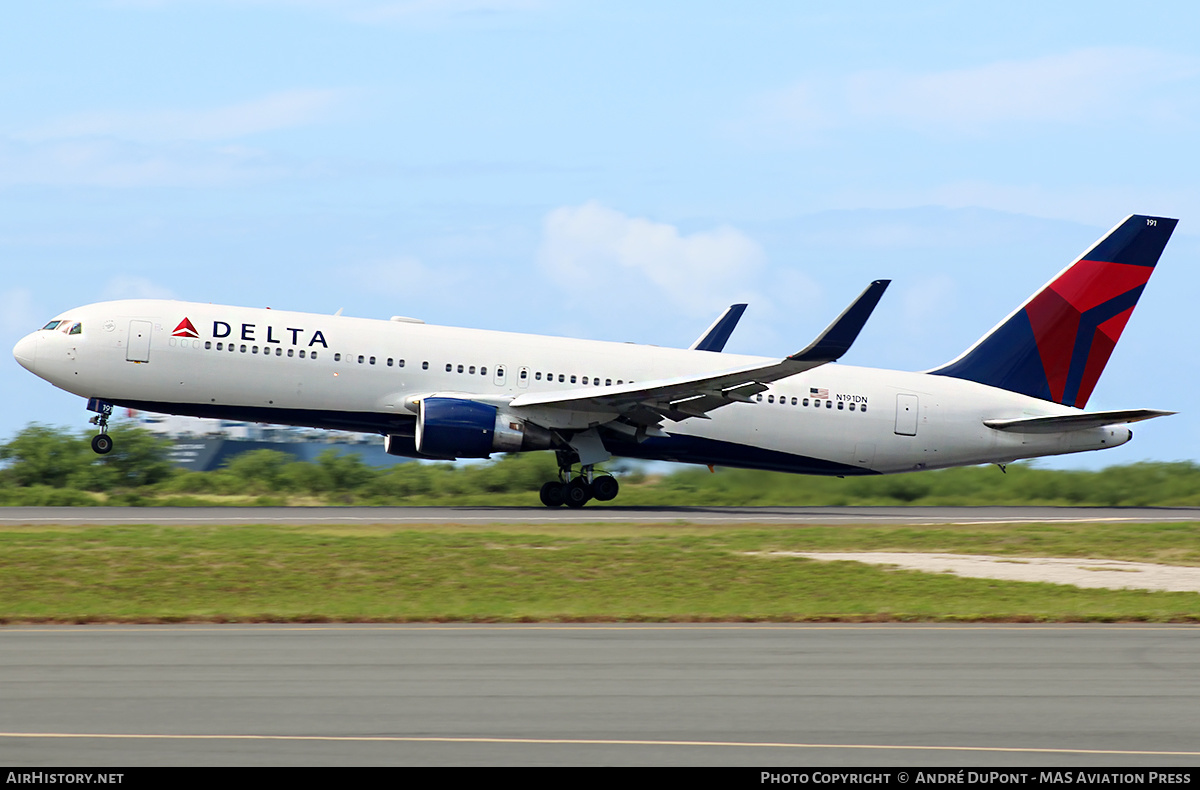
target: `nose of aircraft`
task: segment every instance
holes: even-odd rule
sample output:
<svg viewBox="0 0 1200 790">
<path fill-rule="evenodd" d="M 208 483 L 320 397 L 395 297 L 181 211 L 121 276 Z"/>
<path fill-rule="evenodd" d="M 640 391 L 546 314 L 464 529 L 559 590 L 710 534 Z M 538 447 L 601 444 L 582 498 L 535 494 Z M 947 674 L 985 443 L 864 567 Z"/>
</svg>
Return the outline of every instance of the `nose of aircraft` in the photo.
<svg viewBox="0 0 1200 790">
<path fill-rule="evenodd" d="M 16 360 L 24 367 L 32 372 L 36 361 L 37 341 L 36 333 L 27 335 L 23 338 L 14 346 L 13 353 Z"/>
</svg>

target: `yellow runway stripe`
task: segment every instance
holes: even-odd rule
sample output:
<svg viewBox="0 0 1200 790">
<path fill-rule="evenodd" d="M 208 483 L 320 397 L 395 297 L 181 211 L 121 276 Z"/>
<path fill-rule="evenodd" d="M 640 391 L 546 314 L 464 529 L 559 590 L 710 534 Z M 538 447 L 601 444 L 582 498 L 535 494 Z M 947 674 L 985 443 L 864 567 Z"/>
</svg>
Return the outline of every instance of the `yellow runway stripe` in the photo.
<svg viewBox="0 0 1200 790">
<path fill-rule="evenodd" d="M 1013 747 L 894 745 L 874 744 L 820 744 L 798 743 L 663 740 L 601 739 L 558 739 L 479 737 L 393 736 L 224 735 L 84 733 L 0 733 L 0 738 L 51 739 L 78 739 L 236 741 L 272 741 L 374 743 L 518 744 L 573 745 L 739 747 L 745 748 L 927 751 L 1005 753 L 1191 757 L 1200 756 L 1200 751 L 1125 750 Z"/>
</svg>

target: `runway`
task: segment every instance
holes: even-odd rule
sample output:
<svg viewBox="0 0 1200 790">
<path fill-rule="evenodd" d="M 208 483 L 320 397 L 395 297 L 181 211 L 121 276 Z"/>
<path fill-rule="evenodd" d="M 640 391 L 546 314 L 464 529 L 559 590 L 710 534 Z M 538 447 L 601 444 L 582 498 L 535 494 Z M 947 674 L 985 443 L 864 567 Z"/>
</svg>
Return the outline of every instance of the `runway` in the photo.
<svg viewBox="0 0 1200 790">
<path fill-rule="evenodd" d="M 312 524 L 459 525 L 516 524 L 545 525 L 581 523 L 666 524 L 887 524 L 892 525 L 1117 522 L 1143 523 L 1200 521 L 1200 508 L 976 507 L 586 507 L 582 509 L 446 507 L 148 507 L 1 507 L 0 526 L 51 524 L 69 525 L 150 523 L 169 525 L 238 524 Z"/>
<path fill-rule="evenodd" d="M 1181 626 L 893 625 L 538 625 L 138 626 L 16 627 L 0 629 L 0 751 L 8 766 L 281 765 L 455 765 L 1034 766 L 1194 766 L 1200 764 L 1200 629 Z"/>
</svg>

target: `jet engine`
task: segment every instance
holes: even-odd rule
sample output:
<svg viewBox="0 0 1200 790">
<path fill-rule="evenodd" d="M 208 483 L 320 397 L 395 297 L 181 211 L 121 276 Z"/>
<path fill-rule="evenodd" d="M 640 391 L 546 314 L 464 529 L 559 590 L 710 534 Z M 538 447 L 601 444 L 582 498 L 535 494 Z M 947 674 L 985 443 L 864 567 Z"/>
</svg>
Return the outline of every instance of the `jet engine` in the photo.
<svg viewBox="0 0 1200 790">
<path fill-rule="evenodd" d="M 505 412 L 496 406 L 466 399 L 434 397 L 420 399 L 418 416 L 415 429 L 415 449 L 423 456 L 442 458 L 474 458 L 487 457 L 493 452 L 513 452 L 551 449 L 553 440 L 552 432 Z"/>
</svg>

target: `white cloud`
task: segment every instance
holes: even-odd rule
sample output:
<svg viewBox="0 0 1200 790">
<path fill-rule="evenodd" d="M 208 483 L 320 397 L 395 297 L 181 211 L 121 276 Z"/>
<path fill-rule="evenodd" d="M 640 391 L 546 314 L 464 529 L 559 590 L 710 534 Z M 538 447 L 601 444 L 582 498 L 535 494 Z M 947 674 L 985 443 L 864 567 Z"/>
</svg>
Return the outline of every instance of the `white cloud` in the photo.
<svg viewBox="0 0 1200 790">
<path fill-rule="evenodd" d="M 152 145 L 107 139 L 80 139 L 31 142 L 0 138 L 0 186 L 23 185 L 84 186 L 123 188 L 168 186 L 203 187 L 239 185 L 290 176 L 318 173 L 324 167 L 319 163 L 297 163 L 257 149 L 237 145 L 165 144 Z"/>
<path fill-rule="evenodd" d="M 460 268 L 445 266 L 431 268 L 412 256 L 400 255 L 393 257 L 349 266 L 346 271 L 357 286 L 372 292 L 402 297 L 402 301 L 396 302 L 396 313 L 425 320 L 429 317 L 420 313 L 421 306 L 426 305 L 440 306 L 448 302 L 460 301 L 462 294 L 470 292 L 473 280 L 470 272 Z"/>
<path fill-rule="evenodd" d="M 1146 122 L 1149 118 L 1186 117 L 1195 114 L 1194 87 L 1186 85 L 1178 97 L 1165 96 L 1161 89 L 1196 80 L 1200 72 L 1200 58 L 1131 47 L 1103 47 L 939 72 L 914 73 L 874 70 L 839 76 L 806 79 L 759 99 L 758 118 L 750 125 L 793 137 L 806 137 L 863 124 L 890 124 L 940 136 L 948 134 L 982 134 L 1025 124 L 1062 124 L 1090 126 L 1103 122 Z"/>
<path fill-rule="evenodd" d="M 231 140 L 251 135 L 312 124 L 329 120 L 339 106 L 344 104 L 350 92 L 342 90 L 309 90 L 284 91 L 242 102 L 212 108 L 135 111 L 108 111 L 85 113 L 60 118 L 22 132 L 17 138 L 37 141 L 105 137 L 139 141 L 208 141 Z"/>
<path fill-rule="evenodd" d="M 593 298 L 600 293 L 616 301 L 644 295 L 647 290 L 656 302 L 666 302 L 694 314 L 706 314 L 719 305 L 746 298 L 748 286 L 763 265 L 763 252 L 756 242 L 728 225 L 684 235 L 673 225 L 628 216 L 592 201 L 581 206 L 557 208 L 546 216 L 538 262 L 545 273 L 570 295 Z"/>
<path fill-rule="evenodd" d="M 177 299 L 176 295 L 169 289 L 154 282 L 148 278 L 128 275 L 120 275 L 111 278 L 107 281 L 100 294 L 103 300 L 132 299 Z"/>
<path fill-rule="evenodd" d="M 553 0 L 223 0 L 226 6 L 269 6 L 319 10 L 363 23 L 392 22 L 425 23 L 540 9 L 552 4 Z M 108 4 L 119 7 L 147 10 L 200 4 L 201 0 L 108 0 Z"/>
<path fill-rule="evenodd" d="M 386 1 L 380 2 L 359 2 L 350 7 L 349 11 L 353 19 L 365 22 L 388 21 L 415 22 L 427 22 L 473 16 L 490 15 L 535 10 L 547 5 L 544 0 L 402 0 Z M 333 3 L 331 7 L 345 9 L 345 4 Z"/>
<path fill-rule="evenodd" d="M 1193 186 L 1167 188 L 1154 184 L 1009 184 L 980 181 L 960 181 L 926 187 L 890 189 L 850 189 L 828 194 L 825 198 L 825 207 L 835 209 L 897 209 L 934 205 L 949 208 L 985 208 L 1023 215 L 1066 220 L 1107 227 L 1132 213 L 1177 217 L 1200 214 L 1200 188 Z"/>
</svg>

